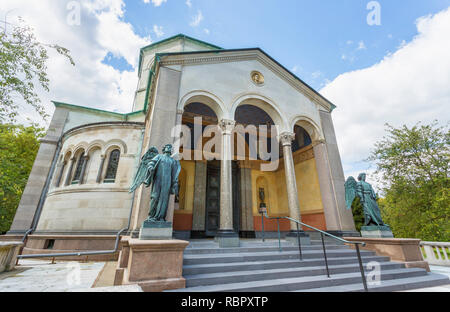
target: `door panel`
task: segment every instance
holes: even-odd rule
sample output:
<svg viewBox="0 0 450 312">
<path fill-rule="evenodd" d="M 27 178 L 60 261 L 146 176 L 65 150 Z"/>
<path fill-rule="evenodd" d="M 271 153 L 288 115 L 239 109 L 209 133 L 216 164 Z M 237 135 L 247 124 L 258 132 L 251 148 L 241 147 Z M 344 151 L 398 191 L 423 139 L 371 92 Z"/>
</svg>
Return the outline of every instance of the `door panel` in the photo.
<svg viewBox="0 0 450 312">
<path fill-rule="evenodd" d="M 215 166 L 208 164 L 207 173 L 206 203 L 206 236 L 215 236 L 220 227 L 220 169 Z"/>
<path fill-rule="evenodd" d="M 207 171 L 206 200 L 205 229 L 207 237 L 214 237 L 220 228 L 220 163 L 216 161 L 208 162 Z M 233 161 L 232 180 L 233 204 L 233 228 L 236 233 L 239 233 L 240 227 L 240 175 L 239 177 L 240 171 L 236 163 Z"/>
</svg>

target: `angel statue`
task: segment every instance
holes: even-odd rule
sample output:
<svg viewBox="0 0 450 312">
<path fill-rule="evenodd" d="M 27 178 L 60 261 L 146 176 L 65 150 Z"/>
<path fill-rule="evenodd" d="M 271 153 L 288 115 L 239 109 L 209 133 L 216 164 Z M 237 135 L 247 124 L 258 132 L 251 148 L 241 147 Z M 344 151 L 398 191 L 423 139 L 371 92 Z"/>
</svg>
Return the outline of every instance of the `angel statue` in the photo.
<svg viewBox="0 0 450 312">
<path fill-rule="evenodd" d="M 366 177 L 366 173 L 361 173 L 358 177 L 358 183 L 351 175 L 345 183 L 345 196 L 347 208 L 351 209 L 352 204 L 355 197 L 359 197 L 363 208 L 365 220 L 365 226 L 373 225 L 380 226 L 388 226 L 383 223 L 380 210 L 378 205 L 376 201 L 377 197 L 372 187 L 369 183 L 365 182 Z"/>
<path fill-rule="evenodd" d="M 149 168 L 149 164 L 152 159 L 159 154 L 157 147 L 151 146 L 148 151 L 142 156 L 140 164 L 137 172 L 131 187 L 130 188 L 129 192 L 131 193 L 135 191 L 141 184 L 148 180 L 148 174 L 150 173 Z M 150 186 L 146 184 L 147 187 Z"/>
<path fill-rule="evenodd" d="M 181 170 L 180 162 L 173 157 L 171 157 L 172 151 L 172 144 L 166 144 L 163 149 L 163 154 L 158 154 L 156 148 L 153 147 L 148 150 L 148 156 L 144 155 L 131 190 L 136 188 L 143 183 L 147 187 L 152 186 L 150 206 L 148 221 L 160 222 L 164 222 L 167 214 L 169 199 L 171 194 L 178 195 L 178 177 Z"/>
</svg>

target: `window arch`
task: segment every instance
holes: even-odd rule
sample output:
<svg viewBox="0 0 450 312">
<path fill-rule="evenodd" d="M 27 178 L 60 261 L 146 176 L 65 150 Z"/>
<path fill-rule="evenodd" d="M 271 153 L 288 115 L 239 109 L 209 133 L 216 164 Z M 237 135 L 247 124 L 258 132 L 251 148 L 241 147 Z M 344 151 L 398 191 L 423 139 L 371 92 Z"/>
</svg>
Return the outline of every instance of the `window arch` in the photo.
<svg viewBox="0 0 450 312">
<path fill-rule="evenodd" d="M 86 156 L 84 151 L 79 154 L 76 167 L 72 181 L 72 184 L 81 184 L 84 175 L 86 162 Z"/>
<path fill-rule="evenodd" d="M 105 177 L 104 182 L 107 183 L 114 183 L 116 178 L 117 171 L 120 157 L 120 150 L 118 149 L 114 149 L 109 155 L 109 159 Z"/>
</svg>

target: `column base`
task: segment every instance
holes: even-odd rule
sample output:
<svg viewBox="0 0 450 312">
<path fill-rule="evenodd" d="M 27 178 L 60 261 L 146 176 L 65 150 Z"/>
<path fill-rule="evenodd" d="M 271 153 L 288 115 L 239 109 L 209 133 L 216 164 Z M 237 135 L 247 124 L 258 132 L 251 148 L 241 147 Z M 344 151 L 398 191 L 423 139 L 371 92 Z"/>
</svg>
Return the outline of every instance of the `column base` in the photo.
<svg viewBox="0 0 450 312">
<path fill-rule="evenodd" d="M 311 242 L 309 234 L 304 231 L 299 231 L 299 232 L 290 230 L 291 231 L 286 234 L 285 239 L 287 241 L 295 245 L 298 245 L 298 235 L 299 237 L 301 246 L 302 245 L 311 245 Z"/>
<path fill-rule="evenodd" d="M 219 231 L 218 231 L 215 237 L 215 241 L 219 243 L 219 247 L 222 248 L 239 247 L 240 245 L 239 234 L 231 230 L 221 230 Z"/>
</svg>

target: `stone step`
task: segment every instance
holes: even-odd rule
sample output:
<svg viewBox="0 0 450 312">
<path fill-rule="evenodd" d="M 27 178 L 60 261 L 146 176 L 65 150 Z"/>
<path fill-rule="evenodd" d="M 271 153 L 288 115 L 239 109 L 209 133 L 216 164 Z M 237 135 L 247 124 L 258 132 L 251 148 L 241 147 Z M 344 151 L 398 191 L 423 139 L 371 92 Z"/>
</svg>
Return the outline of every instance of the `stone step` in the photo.
<svg viewBox="0 0 450 312">
<path fill-rule="evenodd" d="M 325 266 L 325 262 L 324 259 L 305 259 L 301 261 L 298 258 L 294 259 L 277 260 L 263 261 L 251 261 L 243 262 L 221 263 L 194 264 L 190 265 L 183 265 L 183 275 L 205 274 L 212 273 L 230 272 L 241 271 L 257 270 L 272 269 L 291 268 L 304 267 Z M 329 265 L 359 264 L 356 256 L 350 256 L 348 257 L 328 258 Z M 383 262 L 389 261 L 389 257 L 377 256 L 366 256 L 362 258 L 363 263 L 367 263 L 372 261 Z"/>
<path fill-rule="evenodd" d="M 204 286 L 191 287 L 183 289 L 175 290 L 181 292 L 283 292 L 317 288 L 342 285 L 362 283 L 360 272 L 334 274 L 329 278 L 325 275 L 303 277 L 272 279 L 267 280 L 236 283 L 223 284 Z M 409 269 L 397 269 L 382 271 L 381 280 L 403 279 L 427 275 L 424 269 L 413 268 Z"/>
<path fill-rule="evenodd" d="M 450 279 L 445 275 L 433 273 L 427 273 L 426 275 L 392 280 L 382 280 L 380 285 L 368 285 L 369 291 L 374 292 L 402 291 L 414 289 L 418 289 L 446 285 L 450 285 Z M 297 290 L 297 292 L 363 292 L 364 290 L 362 283 L 353 284 L 316 288 L 301 290 Z"/>
<path fill-rule="evenodd" d="M 184 252 L 185 255 L 198 254 L 210 254 L 239 253 L 262 252 L 279 252 L 279 246 L 264 246 L 258 247 L 254 246 L 252 247 L 247 247 L 225 248 L 186 248 Z M 310 246 L 302 246 L 302 252 L 305 251 L 318 250 L 322 251 L 323 249 L 322 245 L 313 246 L 309 245 Z M 326 250 L 344 249 L 348 249 L 348 247 L 344 245 L 327 245 Z M 298 246 L 282 246 L 282 251 L 299 251 Z"/>
<path fill-rule="evenodd" d="M 186 283 L 186 287 L 190 287 L 211 285 L 233 283 L 256 281 L 274 279 L 300 277 L 323 275 L 327 275 L 325 265 L 320 266 L 295 267 L 287 268 L 254 270 L 246 271 L 224 272 L 216 273 L 189 275 L 185 275 Z M 352 263 L 354 264 L 340 265 L 335 265 L 329 266 L 330 275 L 355 272 L 360 272 L 359 263 Z M 404 268 L 404 263 L 385 262 L 380 264 L 380 268 L 382 272 L 388 270 Z"/>
<path fill-rule="evenodd" d="M 291 259 L 298 259 L 299 255 L 298 251 L 290 251 L 278 252 L 254 252 L 244 253 L 216 254 L 184 254 L 184 265 L 196 264 L 219 263 L 225 263 L 238 262 L 274 260 Z M 327 257 L 331 258 L 336 257 L 346 257 L 353 256 L 357 258 L 355 251 L 350 249 L 335 249 L 327 251 Z M 303 259 L 313 259 L 317 258 L 321 259 L 324 258 L 322 250 L 303 251 Z M 376 254 L 371 251 L 361 250 L 361 256 L 371 256 Z"/>
</svg>

